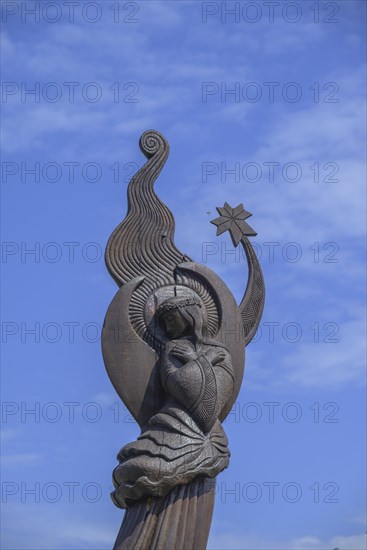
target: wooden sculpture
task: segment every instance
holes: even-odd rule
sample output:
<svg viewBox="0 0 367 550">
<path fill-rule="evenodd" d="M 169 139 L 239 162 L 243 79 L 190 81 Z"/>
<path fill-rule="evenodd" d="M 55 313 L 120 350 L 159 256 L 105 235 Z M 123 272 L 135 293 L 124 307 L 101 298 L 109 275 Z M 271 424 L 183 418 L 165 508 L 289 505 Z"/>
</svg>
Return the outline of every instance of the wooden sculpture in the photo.
<svg viewBox="0 0 367 550">
<path fill-rule="evenodd" d="M 264 283 L 259 263 L 247 236 L 257 235 L 244 220 L 251 215 L 242 206 L 217 208 L 220 216 L 211 222 L 217 225 L 217 235 L 229 230 L 234 245 L 242 245 L 246 254 L 249 270 L 246 289 L 239 307 L 225 283 L 210 269 L 193 261 L 177 249 L 174 243 L 174 220 L 172 214 L 154 192 L 154 182 L 162 169 L 169 152 L 168 142 L 159 132 L 151 130 L 144 133 L 139 141 L 141 149 L 148 160 L 130 181 L 128 188 L 128 213 L 108 241 L 105 258 L 108 270 L 120 288 L 108 308 L 102 335 L 102 346 L 105 365 L 114 388 L 141 428 L 141 435 L 136 441 L 123 446 L 118 455 L 119 464 L 113 472 L 114 491 L 111 496 L 116 506 L 127 509 L 113 549 L 169 550 L 173 549 L 198 550 L 206 548 L 214 504 L 216 476 L 228 466 L 230 454 L 227 439 L 221 423 L 228 414 L 238 394 L 243 379 L 245 347 L 253 338 L 260 320 L 264 303 Z"/>
</svg>

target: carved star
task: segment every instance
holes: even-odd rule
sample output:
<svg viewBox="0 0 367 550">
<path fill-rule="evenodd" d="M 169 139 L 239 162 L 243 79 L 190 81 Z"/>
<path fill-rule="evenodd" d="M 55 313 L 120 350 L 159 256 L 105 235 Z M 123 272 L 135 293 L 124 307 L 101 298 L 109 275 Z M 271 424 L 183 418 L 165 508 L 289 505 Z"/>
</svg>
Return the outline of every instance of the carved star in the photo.
<svg viewBox="0 0 367 550">
<path fill-rule="evenodd" d="M 239 244 L 243 236 L 256 236 L 257 234 L 244 220 L 252 215 L 251 213 L 245 210 L 242 203 L 237 206 L 238 207 L 233 208 L 226 202 L 223 207 L 217 207 L 217 210 L 220 216 L 210 222 L 217 226 L 217 236 L 221 235 L 225 231 L 229 230 L 232 241 L 235 248 Z"/>
</svg>

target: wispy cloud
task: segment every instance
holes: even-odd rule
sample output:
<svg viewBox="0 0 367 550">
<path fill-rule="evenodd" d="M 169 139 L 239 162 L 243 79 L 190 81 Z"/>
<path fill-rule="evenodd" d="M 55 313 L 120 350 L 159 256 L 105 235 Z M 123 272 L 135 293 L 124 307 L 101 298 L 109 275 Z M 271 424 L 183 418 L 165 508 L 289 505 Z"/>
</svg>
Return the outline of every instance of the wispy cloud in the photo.
<svg viewBox="0 0 367 550">
<path fill-rule="evenodd" d="M 16 467 L 26 465 L 30 465 L 37 464 L 43 459 L 42 455 L 33 453 L 18 453 L 20 454 L 4 455 L 1 458 L 2 465 L 5 467 Z"/>
<path fill-rule="evenodd" d="M 345 536 L 335 536 L 329 539 L 322 539 L 312 536 L 304 536 L 287 540 L 273 540 L 269 538 L 253 536 L 238 536 L 231 534 L 224 534 L 216 537 L 212 537 L 208 546 L 208 550 L 224 550 L 228 549 L 235 550 L 328 550 L 332 549 L 349 550 L 365 550 L 366 546 L 366 534 L 360 534 Z"/>
<path fill-rule="evenodd" d="M 107 524 L 103 519 L 97 524 L 78 515 L 70 510 L 68 514 L 60 510 L 57 504 L 51 507 L 40 504 L 27 506 L 27 514 L 24 514 L 24 506 L 8 504 L 3 511 L 6 521 L 7 529 L 2 531 L 2 543 L 4 548 L 17 550 L 21 549 L 34 550 L 60 550 L 80 548 L 88 548 L 92 550 L 107 550 L 111 547 L 116 536 L 116 526 Z M 19 525 L 19 517 L 22 517 L 22 521 Z"/>
</svg>

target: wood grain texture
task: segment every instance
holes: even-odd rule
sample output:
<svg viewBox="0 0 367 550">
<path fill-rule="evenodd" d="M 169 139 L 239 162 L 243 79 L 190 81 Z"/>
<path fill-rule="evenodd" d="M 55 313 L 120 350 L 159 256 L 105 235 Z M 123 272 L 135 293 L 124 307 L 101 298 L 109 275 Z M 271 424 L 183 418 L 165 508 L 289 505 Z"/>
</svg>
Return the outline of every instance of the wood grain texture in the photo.
<svg viewBox="0 0 367 550">
<path fill-rule="evenodd" d="M 105 366 L 115 390 L 141 428 L 141 433 L 137 440 L 123 446 L 117 455 L 118 464 L 112 474 L 114 489 L 111 495 L 114 505 L 127 510 L 113 550 L 204 550 L 207 544 L 214 503 L 216 476 L 229 465 L 230 453 L 222 422 L 229 413 L 239 393 L 244 373 L 245 348 L 255 334 L 263 310 L 265 293 L 262 272 L 253 248 L 247 236 L 256 234 L 244 220 L 251 215 L 242 205 L 232 208 L 227 204 L 217 210 L 221 216 L 212 222 L 218 226 L 218 235 L 229 229 L 235 247 L 241 243 L 246 253 L 249 269 L 247 285 L 240 307 L 222 279 L 207 267 L 193 261 L 174 245 L 174 217 L 154 191 L 154 184 L 167 159 L 169 151 L 168 141 L 158 132 L 149 129 L 140 139 L 140 147 L 148 160 L 130 181 L 128 188 L 128 210 L 126 216 L 113 232 L 107 244 L 105 256 L 107 268 L 119 287 L 107 311 L 102 332 L 102 349 Z"/>
</svg>

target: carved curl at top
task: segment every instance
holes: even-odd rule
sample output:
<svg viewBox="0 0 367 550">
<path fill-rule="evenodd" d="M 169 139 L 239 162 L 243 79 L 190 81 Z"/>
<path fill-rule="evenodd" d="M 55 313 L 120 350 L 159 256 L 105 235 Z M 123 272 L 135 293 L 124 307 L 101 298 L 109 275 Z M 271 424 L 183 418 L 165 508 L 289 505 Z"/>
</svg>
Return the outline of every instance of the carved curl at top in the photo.
<svg viewBox="0 0 367 550">
<path fill-rule="evenodd" d="M 154 130 L 148 130 L 142 135 L 139 141 L 139 145 L 141 150 L 145 156 L 149 159 L 156 154 L 159 150 L 164 151 L 164 150 L 169 151 L 169 147 L 168 143 L 161 134 Z"/>
</svg>

